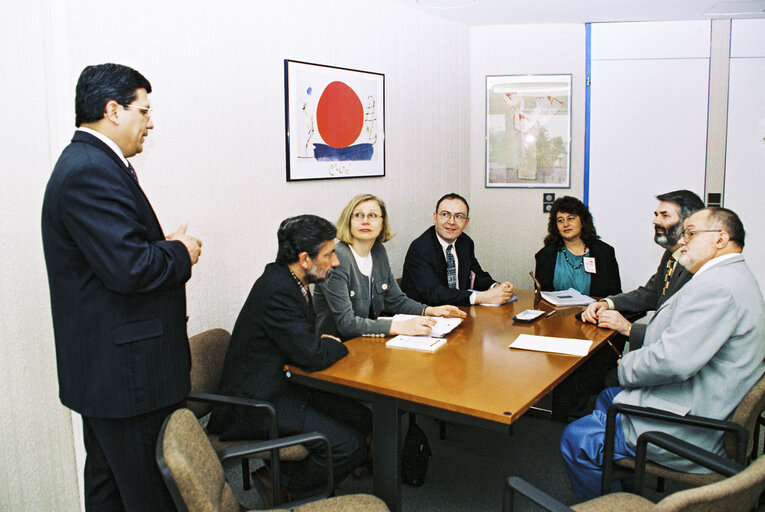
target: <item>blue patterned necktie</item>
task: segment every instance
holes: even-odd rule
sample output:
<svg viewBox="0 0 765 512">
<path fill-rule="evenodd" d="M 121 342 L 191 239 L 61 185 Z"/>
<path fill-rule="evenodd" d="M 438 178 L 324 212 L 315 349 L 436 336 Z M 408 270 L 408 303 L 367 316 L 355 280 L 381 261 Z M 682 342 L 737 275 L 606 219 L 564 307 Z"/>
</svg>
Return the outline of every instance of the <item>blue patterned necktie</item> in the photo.
<svg viewBox="0 0 765 512">
<path fill-rule="evenodd" d="M 451 244 L 447 246 L 446 251 L 447 275 L 448 285 L 450 289 L 454 289 L 457 287 L 456 264 L 454 256 L 452 252 L 453 245 Z"/>
</svg>

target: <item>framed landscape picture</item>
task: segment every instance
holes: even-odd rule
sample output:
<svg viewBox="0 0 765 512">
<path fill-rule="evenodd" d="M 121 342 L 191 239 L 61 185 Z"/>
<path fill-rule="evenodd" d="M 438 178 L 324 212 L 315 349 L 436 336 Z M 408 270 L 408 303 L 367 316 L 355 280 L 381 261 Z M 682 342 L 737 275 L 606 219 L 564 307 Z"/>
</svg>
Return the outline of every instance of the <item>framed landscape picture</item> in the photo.
<svg viewBox="0 0 765 512">
<path fill-rule="evenodd" d="M 285 103 L 287 174 L 288 181 L 361 177 L 379 177 L 385 175 L 384 94 L 384 74 L 376 73 L 289 60 L 284 60 L 285 84 Z"/>
<path fill-rule="evenodd" d="M 569 188 L 570 183 L 571 115 L 570 109 L 571 87 L 571 74 L 555 75 L 507 75 L 486 77 L 486 187 Z"/>
</svg>

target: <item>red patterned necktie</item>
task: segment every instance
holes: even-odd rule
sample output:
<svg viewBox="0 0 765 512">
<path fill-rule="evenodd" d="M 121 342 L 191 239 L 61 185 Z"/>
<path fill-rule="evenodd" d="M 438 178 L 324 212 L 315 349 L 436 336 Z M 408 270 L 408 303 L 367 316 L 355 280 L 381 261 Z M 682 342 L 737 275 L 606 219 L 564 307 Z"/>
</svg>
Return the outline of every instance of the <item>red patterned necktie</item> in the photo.
<svg viewBox="0 0 765 512">
<path fill-rule="evenodd" d="M 127 171 L 128 173 L 134 181 L 138 184 L 138 180 L 137 175 L 135 171 L 130 162 L 128 162 L 128 166 Z"/>
</svg>

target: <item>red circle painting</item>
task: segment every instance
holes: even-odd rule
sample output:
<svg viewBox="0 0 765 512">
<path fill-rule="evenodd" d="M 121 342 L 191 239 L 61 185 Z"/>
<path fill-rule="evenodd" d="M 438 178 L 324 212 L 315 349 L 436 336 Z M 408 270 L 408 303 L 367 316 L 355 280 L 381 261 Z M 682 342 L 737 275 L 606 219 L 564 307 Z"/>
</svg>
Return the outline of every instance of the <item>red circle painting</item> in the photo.
<svg viewBox="0 0 765 512">
<path fill-rule="evenodd" d="M 317 105 L 316 113 L 317 127 L 320 135 L 326 144 L 334 148 L 344 148 L 349 146 L 358 138 L 363 126 L 363 106 L 356 93 L 346 83 L 335 81 L 327 85 L 321 95 Z"/>
</svg>

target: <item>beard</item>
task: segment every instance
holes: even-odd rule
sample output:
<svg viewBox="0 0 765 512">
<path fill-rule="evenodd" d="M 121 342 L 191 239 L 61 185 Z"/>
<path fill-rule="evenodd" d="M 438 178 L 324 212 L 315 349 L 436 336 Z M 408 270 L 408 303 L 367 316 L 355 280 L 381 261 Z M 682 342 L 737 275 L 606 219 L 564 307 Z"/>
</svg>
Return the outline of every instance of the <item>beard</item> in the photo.
<svg viewBox="0 0 765 512">
<path fill-rule="evenodd" d="M 306 271 L 305 275 L 305 279 L 306 283 L 310 284 L 315 283 L 323 283 L 329 280 L 331 276 L 332 272 L 332 268 L 329 268 L 323 276 L 319 274 L 319 270 L 318 266 L 314 264 L 311 269 Z"/>
<path fill-rule="evenodd" d="M 666 228 L 655 226 L 655 234 L 654 239 L 657 244 L 666 249 L 670 249 L 677 244 L 681 236 L 683 228 L 683 223 L 680 221 L 675 224 Z"/>
</svg>

